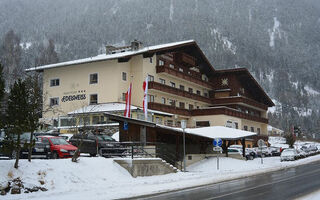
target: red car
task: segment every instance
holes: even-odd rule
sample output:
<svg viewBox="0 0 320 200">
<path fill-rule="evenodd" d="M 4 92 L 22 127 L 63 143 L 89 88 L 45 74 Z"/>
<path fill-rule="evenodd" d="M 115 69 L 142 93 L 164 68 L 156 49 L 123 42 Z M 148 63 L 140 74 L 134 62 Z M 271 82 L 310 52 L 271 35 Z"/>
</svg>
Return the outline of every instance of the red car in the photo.
<svg viewBox="0 0 320 200">
<path fill-rule="evenodd" d="M 74 146 L 69 143 L 64 139 L 62 137 L 54 136 L 40 136 L 37 138 L 41 138 L 42 142 L 50 145 L 51 154 L 53 159 L 62 158 L 71 158 L 74 154 L 77 149 L 78 148 Z"/>
</svg>

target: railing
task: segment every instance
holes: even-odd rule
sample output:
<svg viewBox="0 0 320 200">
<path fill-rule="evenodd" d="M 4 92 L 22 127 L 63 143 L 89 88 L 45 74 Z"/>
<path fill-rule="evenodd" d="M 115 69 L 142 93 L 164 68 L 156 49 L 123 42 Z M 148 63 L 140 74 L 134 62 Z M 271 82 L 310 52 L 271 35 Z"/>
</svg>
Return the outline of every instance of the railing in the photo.
<svg viewBox="0 0 320 200">
<path fill-rule="evenodd" d="M 157 110 L 174 114 L 188 116 L 194 116 L 213 115 L 217 115 L 219 114 L 231 116 L 258 122 L 264 123 L 268 124 L 268 119 L 260 117 L 250 115 L 250 114 L 243 113 L 231 108 L 225 107 L 208 108 L 204 109 L 197 109 L 191 110 L 179 108 L 173 106 L 161 104 L 159 103 L 150 102 L 149 101 L 148 106 L 150 109 Z"/>
<path fill-rule="evenodd" d="M 173 69 L 165 65 L 161 66 L 156 66 L 156 72 L 159 73 L 167 73 L 183 80 L 192 82 L 207 88 L 212 89 L 213 87 L 210 83 L 202 80 L 201 78 L 201 74 L 196 75 L 196 72 L 191 72 L 190 70 L 190 74 L 186 73 L 187 72 L 182 72 L 175 69 Z"/>
<path fill-rule="evenodd" d="M 117 147 L 101 148 L 99 152 L 100 156 L 107 157 L 130 157 L 131 159 L 138 158 L 156 158 L 154 157 L 160 158 L 164 160 L 177 168 L 181 170 L 182 168 L 182 159 L 178 159 L 177 156 L 167 150 L 165 144 L 157 143 L 146 143 L 144 144 L 140 142 L 121 142 L 121 147 Z"/>
<path fill-rule="evenodd" d="M 192 93 L 176 88 L 166 85 L 156 82 L 153 81 L 152 83 L 152 81 L 148 83 L 148 87 L 149 89 L 153 89 L 157 90 L 171 94 L 176 95 L 187 98 L 208 103 L 212 103 L 211 102 L 210 98 L 206 97 L 196 94 Z"/>
<path fill-rule="evenodd" d="M 236 117 L 253 121 L 255 121 L 268 124 L 268 119 L 260 117 L 255 116 L 237 111 L 237 110 L 225 107 L 219 107 L 217 108 L 198 109 L 191 111 L 192 116 L 211 115 L 216 115 L 221 114 Z"/>
<path fill-rule="evenodd" d="M 268 106 L 255 101 L 255 100 L 250 99 L 246 97 L 240 96 L 236 96 L 232 97 L 228 97 L 216 98 L 212 100 L 212 104 L 219 104 L 223 105 L 232 103 L 236 103 L 240 102 L 246 104 L 259 108 L 264 109 L 262 110 L 267 110 L 268 108 Z"/>
<path fill-rule="evenodd" d="M 153 102 L 149 102 L 148 104 L 148 108 L 154 110 L 158 110 L 164 112 L 166 112 L 174 114 L 182 115 L 186 116 L 190 116 L 190 111 L 186 109 L 180 108 L 173 106 L 157 103 Z"/>
</svg>

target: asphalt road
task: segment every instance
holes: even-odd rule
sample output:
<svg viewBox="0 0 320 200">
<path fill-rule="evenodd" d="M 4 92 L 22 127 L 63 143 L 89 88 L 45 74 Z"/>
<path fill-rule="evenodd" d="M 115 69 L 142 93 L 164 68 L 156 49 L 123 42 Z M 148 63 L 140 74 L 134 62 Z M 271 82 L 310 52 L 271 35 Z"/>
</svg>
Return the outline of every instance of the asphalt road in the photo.
<svg viewBox="0 0 320 200">
<path fill-rule="evenodd" d="M 320 189 L 320 161 L 284 170 L 277 171 L 235 180 L 229 181 L 188 189 L 151 196 L 137 199 L 155 200 L 162 199 L 186 200 L 188 199 L 203 200 L 214 200 L 218 199 L 229 200 L 238 200 L 242 199 L 247 200 L 282 200 L 298 198 Z"/>
</svg>

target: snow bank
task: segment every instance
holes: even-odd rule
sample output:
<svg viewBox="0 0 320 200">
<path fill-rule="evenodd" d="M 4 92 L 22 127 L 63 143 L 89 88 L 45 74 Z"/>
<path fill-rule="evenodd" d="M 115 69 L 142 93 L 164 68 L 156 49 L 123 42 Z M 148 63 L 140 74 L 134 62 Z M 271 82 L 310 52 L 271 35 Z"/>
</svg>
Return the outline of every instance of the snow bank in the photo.
<svg viewBox="0 0 320 200">
<path fill-rule="evenodd" d="M 39 185 L 39 180 L 43 180 L 46 183 L 42 186 L 50 190 L 46 192 L 38 192 L 26 194 L 12 195 L 1 196 L 1 199 L 7 200 L 26 199 L 48 200 L 65 199 L 76 199 L 80 200 L 95 199 L 95 200 L 121 198 L 167 191 L 218 182 L 231 179 L 238 178 L 299 165 L 311 162 L 316 160 L 320 160 L 320 155 L 318 155 L 291 162 L 281 162 L 279 157 L 264 158 L 264 164 L 260 164 L 260 159 L 245 161 L 229 158 L 220 158 L 220 170 L 216 170 L 216 158 L 210 158 L 194 164 L 187 168 L 188 172 L 185 173 L 181 172 L 158 176 L 132 178 L 130 174 L 111 159 L 107 159 L 99 157 L 81 157 L 79 163 L 72 163 L 70 159 L 52 160 L 34 160 L 30 163 L 26 160 L 21 160 L 19 170 L 13 169 L 14 160 L 0 161 L 0 183 L 9 179 L 8 174 L 12 173 L 14 178 L 19 177 L 26 183 Z"/>
</svg>

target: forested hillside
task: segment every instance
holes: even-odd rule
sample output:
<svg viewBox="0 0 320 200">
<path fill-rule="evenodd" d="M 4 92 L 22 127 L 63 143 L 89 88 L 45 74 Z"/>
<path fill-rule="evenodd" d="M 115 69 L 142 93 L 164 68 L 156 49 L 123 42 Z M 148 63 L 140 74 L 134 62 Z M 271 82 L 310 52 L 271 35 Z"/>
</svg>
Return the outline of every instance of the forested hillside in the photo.
<svg viewBox="0 0 320 200">
<path fill-rule="evenodd" d="M 108 44 L 116 45 L 127 44 L 134 39 L 142 40 L 145 46 L 182 40 L 195 39 L 216 69 L 227 68 L 244 67 L 248 68 L 278 106 L 270 111 L 270 123 L 275 126 L 286 129 L 290 126 L 297 125 L 309 133 L 320 133 L 320 56 L 320 2 L 316 0 L 211 0 L 95 0 L 59 0 L 51 1 L 29 0 L 0 0 L 0 35 L 1 41 L 0 56 L 7 73 L 11 73 L 7 80 L 22 75 L 23 68 L 38 65 L 93 56 L 104 52 L 104 46 Z M 7 34 L 12 30 L 10 38 Z"/>
</svg>

